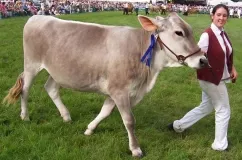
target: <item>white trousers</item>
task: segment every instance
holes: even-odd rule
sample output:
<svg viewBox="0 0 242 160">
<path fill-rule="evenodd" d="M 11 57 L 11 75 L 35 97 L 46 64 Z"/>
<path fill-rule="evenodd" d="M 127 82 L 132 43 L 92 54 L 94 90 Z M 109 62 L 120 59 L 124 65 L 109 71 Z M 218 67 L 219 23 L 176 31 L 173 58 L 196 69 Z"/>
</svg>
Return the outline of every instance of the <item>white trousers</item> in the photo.
<svg viewBox="0 0 242 160">
<path fill-rule="evenodd" d="M 182 132 L 187 128 L 188 128 L 201 119 L 213 111 L 213 108 L 215 111 L 215 138 L 213 143 L 212 144 L 212 149 L 221 151 L 226 149 L 228 146 L 227 135 L 228 125 L 230 117 L 230 110 L 229 99 L 225 82 L 221 81 L 219 85 L 215 85 L 212 83 L 200 80 L 199 79 L 199 83 L 202 89 L 202 101 L 199 106 L 196 107 L 187 113 L 182 119 L 174 121 L 173 126 L 174 130 L 177 132 Z"/>
</svg>

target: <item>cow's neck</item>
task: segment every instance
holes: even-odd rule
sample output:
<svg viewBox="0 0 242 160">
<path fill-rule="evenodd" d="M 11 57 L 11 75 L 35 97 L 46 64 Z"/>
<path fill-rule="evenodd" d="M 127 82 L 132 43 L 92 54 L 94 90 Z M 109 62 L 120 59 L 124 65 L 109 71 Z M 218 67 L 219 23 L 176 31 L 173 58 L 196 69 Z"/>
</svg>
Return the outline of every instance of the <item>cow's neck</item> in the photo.
<svg viewBox="0 0 242 160">
<path fill-rule="evenodd" d="M 145 71 L 146 73 L 146 92 L 148 92 L 153 88 L 159 74 L 161 70 L 165 69 L 164 68 L 169 66 L 171 62 L 171 60 L 167 55 L 164 50 L 165 49 L 161 49 L 160 45 L 157 43 L 156 43 L 153 50 L 152 57 L 151 66 Z M 143 39 L 143 43 L 141 41 L 141 44 L 145 44 L 147 43 L 147 45 L 142 45 L 144 48 L 141 49 L 142 57 L 143 55 L 143 54 L 147 49 L 149 47 L 151 34 L 156 34 L 154 33 L 148 32 L 143 30 L 143 36 L 142 41 Z"/>
<path fill-rule="evenodd" d="M 147 92 L 148 92 L 153 88 L 157 78 L 161 70 L 162 71 L 164 68 L 169 67 L 176 67 L 176 65 L 177 63 L 179 67 L 181 65 L 176 62 L 174 62 L 171 58 L 167 56 L 167 53 L 165 53 L 165 50 L 160 48 L 160 46 L 157 42 L 154 48 L 153 54 L 152 61 L 147 78 L 147 84 L 148 84 L 147 88 Z"/>
<path fill-rule="evenodd" d="M 163 57 L 164 55 L 160 49 L 161 48 L 157 45 L 156 44 L 153 52 L 152 62 L 148 72 L 150 72 L 147 75 L 147 92 L 148 92 L 153 88 L 160 71 L 165 67 L 165 65 L 166 61 L 164 57 Z"/>
<path fill-rule="evenodd" d="M 134 98 L 132 103 L 135 104 L 136 104 L 142 99 L 145 94 L 151 90 L 154 86 L 158 76 L 161 70 L 165 68 L 167 64 L 167 60 L 166 55 L 160 48 L 161 47 L 156 44 L 153 51 L 152 56 L 151 66 L 149 67 L 144 64 L 141 65 L 142 74 L 143 74 L 142 78 L 139 79 L 140 81 L 132 86 L 132 88 L 138 88 L 138 90 L 136 90 L 133 92 L 132 93 Z M 150 42 L 150 37 L 152 33 L 143 30 L 139 30 L 142 32 L 141 45 L 141 53 L 140 58 L 142 57 L 149 46 Z"/>
</svg>

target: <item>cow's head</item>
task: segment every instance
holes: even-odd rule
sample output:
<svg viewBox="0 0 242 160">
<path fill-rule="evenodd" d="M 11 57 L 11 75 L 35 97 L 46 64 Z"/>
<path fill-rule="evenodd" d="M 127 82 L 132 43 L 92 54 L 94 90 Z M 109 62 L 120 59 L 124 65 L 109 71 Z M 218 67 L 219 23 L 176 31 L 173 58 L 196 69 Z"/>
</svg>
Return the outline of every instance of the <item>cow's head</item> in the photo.
<svg viewBox="0 0 242 160">
<path fill-rule="evenodd" d="M 172 62 L 173 65 L 178 66 L 185 64 L 192 68 L 197 68 L 195 69 L 201 68 L 207 65 L 208 62 L 203 52 L 200 51 L 198 46 L 194 39 L 191 27 L 175 13 L 171 13 L 167 18 L 165 18 L 158 16 L 155 19 L 144 16 L 138 16 L 138 18 L 143 28 L 148 31 L 149 31 L 159 35 L 158 36 L 157 42 L 160 44 L 161 48 L 166 54 Z"/>
</svg>

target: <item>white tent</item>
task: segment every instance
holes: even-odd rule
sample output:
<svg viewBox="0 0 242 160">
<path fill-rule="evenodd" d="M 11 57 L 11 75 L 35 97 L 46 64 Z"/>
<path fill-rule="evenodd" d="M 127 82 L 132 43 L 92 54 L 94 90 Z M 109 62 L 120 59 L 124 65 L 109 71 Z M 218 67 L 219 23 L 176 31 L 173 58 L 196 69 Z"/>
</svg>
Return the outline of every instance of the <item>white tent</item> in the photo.
<svg viewBox="0 0 242 160">
<path fill-rule="evenodd" d="M 229 0 L 208 0 L 207 3 L 207 5 L 211 5 L 224 4 L 226 5 L 234 3 L 233 1 Z"/>
<path fill-rule="evenodd" d="M 136 2 L 141 2 L 146 3 L 151 1 L 149 0 L 90 0 L 93 1 L 107 1 L 120 2 L 133 2 L 131 3 Z"/>
<path fill-rule="evenodd" d="M 212 6 L 219 4 L 224 4 L 228 6 L 242 6 L 242 2 L 234 2 L 230 0 L 207 0 L 207 5 L 214 5 Z"/>
<path fill-rule="evenodd" d="M 242 2 L 236 2 L 235 4 L 238 6 L 242 7 Z"/>
<path fill-rule="evenodd" d="M 14 0 L 1 0 L 1 2 L 9 3 L 10 2 L 14 2 Z"/>
</svg>

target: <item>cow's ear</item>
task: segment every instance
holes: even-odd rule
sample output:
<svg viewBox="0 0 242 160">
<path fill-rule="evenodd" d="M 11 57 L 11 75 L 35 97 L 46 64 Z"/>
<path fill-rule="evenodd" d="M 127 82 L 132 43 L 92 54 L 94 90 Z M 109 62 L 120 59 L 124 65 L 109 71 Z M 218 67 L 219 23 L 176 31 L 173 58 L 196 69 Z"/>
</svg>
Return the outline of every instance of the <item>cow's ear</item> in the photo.
<svg viewBox="0 0 242 160">
<path fill-rule="evenodd" d="M 154 31 L 158 28 L 154 21 L 156 20 L 145 16 L 143 16 L 139 15 L 138 18 L 139 21 L 143 28 L 147 31 Z"/>
</svg>

